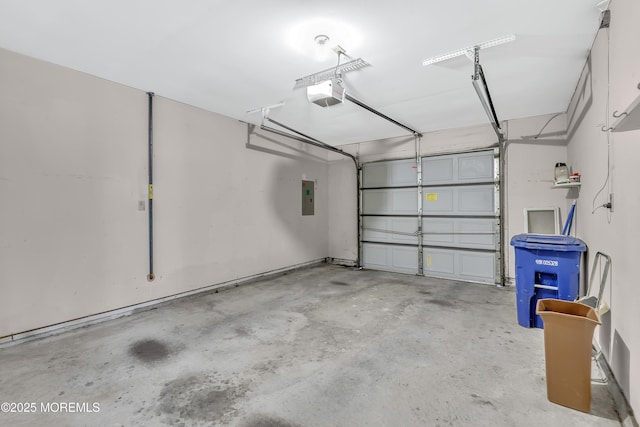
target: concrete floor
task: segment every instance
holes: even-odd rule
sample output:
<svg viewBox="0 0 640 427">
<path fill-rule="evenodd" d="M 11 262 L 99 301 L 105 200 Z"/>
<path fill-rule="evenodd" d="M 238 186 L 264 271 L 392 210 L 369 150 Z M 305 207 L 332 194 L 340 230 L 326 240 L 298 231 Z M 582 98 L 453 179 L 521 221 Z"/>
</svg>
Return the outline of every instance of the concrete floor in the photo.
<svg viewBox="0 0 640 427">
<path fill-rule="evenodd" d="M 36 413 L 0 413 L 0 425 L 90 425 L 94 426 L 229 425 L 242 427 L 341 426 L 620 426 L 607 386 L 593 383 L 592 414 L 585 414 L 550 403 L 546 400 L 543 330 L 523 328 L 517 325 L 513 289 L 322 265 L 251 284 L 181 299 L 148 311 L 53 336 L 0 349 L 0 402 L 36 403 Z M 99 412 L 86 412 L 87 407 L 75 407 L 76 414 L 60 410 L 60 403 L 98 404 Z M 44 413 L 40 403 L 54 403 Z"/>
</svg>

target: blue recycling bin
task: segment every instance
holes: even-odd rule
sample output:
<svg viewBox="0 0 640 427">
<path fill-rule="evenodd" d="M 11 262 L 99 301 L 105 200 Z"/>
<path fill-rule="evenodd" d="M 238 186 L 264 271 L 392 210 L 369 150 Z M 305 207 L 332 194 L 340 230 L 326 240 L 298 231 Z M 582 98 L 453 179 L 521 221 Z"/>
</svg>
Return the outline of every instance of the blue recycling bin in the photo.
<svg viewBox="0 0 640 427">
<path fill-rule="evenodd" d="M 580 284 L 580 265 L 582 252 L 587 251 L 587 245 L 581 240 L 572 236 L 525 234 L 520 234 L 513 237 L 510 242 L 515 251 L 517 312 L 518 316 L 518 322 L 521 326 L 543 328 L 543 323 L 541 317 L 535 314 L 537 301 L 541 299 L 550 298 L 569 301 L 573 301 L 579 296 Z"/>
</svg>

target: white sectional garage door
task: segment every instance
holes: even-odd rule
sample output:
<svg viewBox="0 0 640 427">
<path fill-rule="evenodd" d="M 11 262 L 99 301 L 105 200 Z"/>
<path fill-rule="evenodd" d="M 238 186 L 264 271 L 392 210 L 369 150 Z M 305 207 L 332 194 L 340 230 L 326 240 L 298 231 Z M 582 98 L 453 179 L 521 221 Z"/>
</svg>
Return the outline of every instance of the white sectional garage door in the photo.
<svg viewBox="0 0 640 427">
<path fill-rule="evenodd" d="M 414 159 L 377 162 L 364 165 L 362 173 L 362 261 L 365 268 L 488 283 L 500 283 L 500 251 L 498 150 L 486 150 L 477 152 L 421 158 L 422 185 L 418 186 L 419 168 Z"/>
</svg>

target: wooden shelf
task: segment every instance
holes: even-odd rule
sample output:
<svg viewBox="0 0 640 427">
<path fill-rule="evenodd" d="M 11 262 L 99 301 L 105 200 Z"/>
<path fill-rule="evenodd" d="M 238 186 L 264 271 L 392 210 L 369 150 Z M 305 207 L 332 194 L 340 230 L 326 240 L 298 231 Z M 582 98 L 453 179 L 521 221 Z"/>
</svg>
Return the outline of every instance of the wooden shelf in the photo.
<svg viewBox="0 0 640 427">
<path fill-rule="evenodd" d="M 571 182 L 567 183 L 559 184 L 554 184 L 552 188 L 554 189 L 569 188 L 577 188 L 581 186 L 581 183 L 579 182 Z"/>
<path fill-rule="evenodd" d="M 622 114 L 613 124 L 611 128 L 611 132 L 622 132 L 627 131 L 636 130 L 640 129 L 640 95 L 629 106 Z"/>
</svg>

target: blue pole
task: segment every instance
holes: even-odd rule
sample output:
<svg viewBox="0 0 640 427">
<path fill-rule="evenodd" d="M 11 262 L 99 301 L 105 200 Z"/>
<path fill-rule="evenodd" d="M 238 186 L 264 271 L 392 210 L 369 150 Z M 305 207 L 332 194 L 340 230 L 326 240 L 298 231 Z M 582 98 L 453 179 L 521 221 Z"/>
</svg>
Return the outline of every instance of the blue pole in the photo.
<svg viewBox="0 0 640 427">
<path fill-rule="evenodd" d="M 576 205 L 575 202 L 572 205 L 568 215 L 564 226 L 562 231 L 562 235 L 568 235 L 570 234 L 573 218 Z"/>
</svg>

